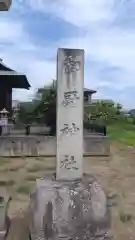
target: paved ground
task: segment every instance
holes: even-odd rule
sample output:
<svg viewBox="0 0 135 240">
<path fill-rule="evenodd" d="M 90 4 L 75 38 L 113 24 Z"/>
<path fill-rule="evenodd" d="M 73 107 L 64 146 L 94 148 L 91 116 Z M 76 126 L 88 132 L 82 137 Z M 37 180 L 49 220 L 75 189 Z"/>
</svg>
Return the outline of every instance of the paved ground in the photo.
<svg viewBox="0 0 135 240">
<path fill-rule="evenodd" d="M 107 194 L 115 196 L 113 207 L 111 201 L 110 203 L 112 214 L 112 229 L 114 233 L 115 239 L 120 240 L 127 240 L 135 239 L 135 192 L 134 188 L 135 182 L 135 150 L 132 148 L 125 147 L 119 144 L 113 144 L 111 148 L 111 154 L 110 158 L 101 158 L 103 159 L 96 158 L 84 158 L 84 170 L 85 172 L 94 174 L 102 185 L 106 193 Z M 23 159 L 1 159 L 0 170 L 0 186 L 4 187 L 12 195 L 13 199 L 11 203 L 9 211 L 9 215 L 14 219 L 10 233 L 7 238 L 9 240 L 27 240 L 27 236 L 22 235 L 27 231 L 22 229 L 22 225 L 27 230 L 27 223 L 28 217 L 24 211 L 27 207 L 29 202 L 29 193 L 35 185 L 35 179 L 38 177 L 42 177 L 49 173 L 54 172 L 55 159 L 29 158 Z M 22 237 L 17 236 L 21 230 Z M 13 232 L 16 232 L 16 236 L 14 236 Z"/>
</svg>

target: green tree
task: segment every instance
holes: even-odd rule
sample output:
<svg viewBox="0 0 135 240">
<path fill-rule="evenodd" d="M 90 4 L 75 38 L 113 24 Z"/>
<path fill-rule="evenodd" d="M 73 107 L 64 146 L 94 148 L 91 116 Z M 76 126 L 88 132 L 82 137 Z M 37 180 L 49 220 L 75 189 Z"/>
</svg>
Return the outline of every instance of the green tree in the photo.
<svg viewBox="0 0 135 240">
<path fill-rule="evenodd" d="M 25 122 L 30 121 L 29 118 L 30 118 L 32 122 L 35 121 L 38 123 L 42 123 L 48 125 L 51 129 L 51 133 L 54 135 L 56 132 L 56 81 L 52 81 L 54 82 L 48 86 L 44 86 L 43 88 L 38 89 L 38 90 L 35 96 L 35 98 L 32 102 L 30 107 L 26 106 L 20 109 L 20 119 L 22 119 L 24 123 Z M 112 101 L 97 101 L 96 103 L 92 103 L 89 107 L 85 107 L 84 110 L 84 125 L 94 124 L 101 125 L 99 124 L 104 125 L 112 123 L 117 120 L 121 120 L 125 119 L 123 114 L 121 110 L 122 108 L 121 104 L 117 103 L 116 104 Z"/>
<path fill-rule="evenodd" d="M 40 120 L 40 122 L 47 124 L 51 129 L 51 134 L 55 135 L 56 131 L 56 85 L 54 85 L 54 80 L 53 82 L 49 87 L 47 90 L 45 86 L 42 90 L 42 92 L 40 96 L 40 100 L 36 108 L 34 109 L 33 114 L 33 115 L 37 116 Z"/>
<path fill-rule="evenodd" d="M 116 104 L 112 101 L 104 101 L 100 100 L 102 101 L 97 101 L 96 103 L 92 103 L 90 107 L 86 107 L 84 110 L 84 120 L 93 123 L 101 124 L 101 125 L 110 123 L 119 118 L 119 119 L 123 118 L 124 115 L 121 112 L 122 106 L 119 104 L 118 103 Z"/>
<path fill-rule="evenodd" d="M 17 123 L 22 124 L 27 124 L 31 122 L 31 118 L 29 110 L 28 112 L 27 110 L 24 106 L 20 106 L 19 113 L 18 111 Z"/>
<path fill-rule="evenodd" d="M 122 106 L 121 104 L 117 103 L 116 104 L 116 114 L 119 115 L 121 114 Z"/>
<path fill-rule="evenodd" d="M 54 133 L 56 132 L 56 84 L 54 80 L 53 79 L 53 83 L 47 86 L 45 86 L 42 88 L 38 89 L 33 100 L 33 101 L 27 103 L 25 102 L 21 104 L 20 109 L 18 115 L 18 121 L 25 124 L 28 123 L 32 123 L 34 122 L 39 123 L 46 124 L 51 127 L 51 132 Z"/>
</svg>

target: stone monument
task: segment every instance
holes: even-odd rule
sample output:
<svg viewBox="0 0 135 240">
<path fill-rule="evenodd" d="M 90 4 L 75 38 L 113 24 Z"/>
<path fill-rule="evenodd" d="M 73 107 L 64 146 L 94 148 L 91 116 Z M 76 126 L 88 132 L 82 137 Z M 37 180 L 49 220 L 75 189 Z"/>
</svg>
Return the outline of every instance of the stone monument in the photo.
<svg viewBox="0 0 135 240">
<path fill-rule="evenodd" d="M 110 225 L 110 217 L 105 194 L 100 185 L 96 181 L 93 176 L 89 175 L 83 174 L 83 92 L 84 70 L 84 50 L 76 49 L 58 49 L 57 60 L 57 162 L 56 173 L 50 178 L 38 179 L 36 185 L 36 190 L 31 195 L 30 208 L 31 220 L 30 229 L 31 239 L 34 240 L 40 239 L 41 240 L 51 240 L 60 239 L 65 240 L 69 239 L 76 240 L 93 240 L 110 239 L 108 232 Z"/>
</svg>

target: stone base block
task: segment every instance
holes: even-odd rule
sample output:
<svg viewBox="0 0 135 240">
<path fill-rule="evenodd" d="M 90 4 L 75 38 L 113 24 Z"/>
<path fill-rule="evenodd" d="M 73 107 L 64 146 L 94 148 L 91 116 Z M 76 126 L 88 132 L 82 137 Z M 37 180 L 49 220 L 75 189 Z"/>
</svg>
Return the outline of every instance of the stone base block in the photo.
<svg viewBox="0 0 135 240">
<path fill-rule="evenodd" d="M 27 157 L 25 156 L 34 157 L 43 156 L 56 157 L 56 137 L 48 136 L 40 136 L 36 135 L 34 136 L 28 135 L 30 136 L 24 136 L 11 135 L 7 136 L 1 136 L 0 139 L 0 156 L 5 157 Z M 84 136 L 83 150 L 84 156 L 109 156 L 110 154 L 110 142 L 107 136 L 97 135 L 88 134 Z"/>
<path fill-rule="evenodd" d="M 62 239 L 83 240 L 93 240 L 110 239 L 109 233 L 110 227 L 110 213 L 107 207 L 107 199 L 104 192 L 101 187 L 92 176 L 85 174 L 82 180 L 70 181 L 57 181 L 54 179 L 41 179 L 37 180 L 36 191 L 31 194 L 30 209 L 31 219 L 32 219 L 30 228 L 31 236 L 32 240 Z"/>
</svg>

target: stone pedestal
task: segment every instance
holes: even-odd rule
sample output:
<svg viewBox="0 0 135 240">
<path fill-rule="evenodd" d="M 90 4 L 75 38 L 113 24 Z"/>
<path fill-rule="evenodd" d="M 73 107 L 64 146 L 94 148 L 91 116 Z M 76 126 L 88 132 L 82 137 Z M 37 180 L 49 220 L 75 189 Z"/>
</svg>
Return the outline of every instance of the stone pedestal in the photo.
<svg viewBox="0 0 135 240">
<path fill-rule="evenodd" d="M 48 179 L 37 180 L 37 187 L 35 192 L 31 196 L 31 206 L 30 204 L 31 219 L 32 219 L 30 228 L 32 240 L 62 239 L 83 240 L 93 240 L 110 239 L 108 232 L 110 225 L 110 216 L 109 211 L 107 208 L 106 198 L 105 194 L 99 185 L 92 176 L 88 175 L 84 175 L 82 180 L 72 181 L 60 181 Z"/>
</svg>

